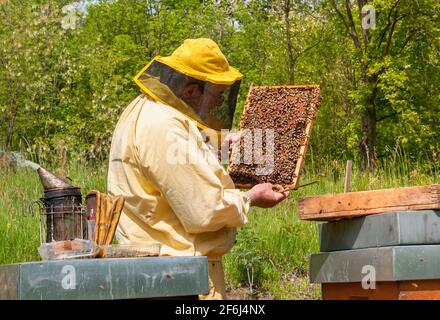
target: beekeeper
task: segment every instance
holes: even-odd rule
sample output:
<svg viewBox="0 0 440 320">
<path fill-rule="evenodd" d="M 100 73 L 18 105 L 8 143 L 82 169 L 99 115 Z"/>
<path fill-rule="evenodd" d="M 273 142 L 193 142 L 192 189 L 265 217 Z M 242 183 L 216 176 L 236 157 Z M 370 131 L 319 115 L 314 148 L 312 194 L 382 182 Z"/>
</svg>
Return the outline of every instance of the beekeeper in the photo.
<svg viewBox="0 0 440 320">
<path fill-rule="evenodd" d="M 260 184 L 245 192 L 238 190 L 212 150 L 211 143 L 216 143 L 213 133 L 231 128 L 242 74 L 230 65 L 216 43 L 208 38 L 188 39 L 168 57 L 157 56 L 141 70 L 134 80 L 143 93 L 132 101 L 120 117 L 113 135 L 109 160 L 108 193 L 125 196 L 125 203 L 116 234 L 119 244 L 139 244 L 158 241 L 162 244 L 160 254 L 174 256 L 208 256 L 208 265 L 210 292 L 204 299 L 225 299 L 225 280 L 220 258 L 234 246 L 236 229 L 247 223 L 250 206 L 272 207 L 287 197 L 288 193 L 273 192 L 271 184 Z"/>
</svg>

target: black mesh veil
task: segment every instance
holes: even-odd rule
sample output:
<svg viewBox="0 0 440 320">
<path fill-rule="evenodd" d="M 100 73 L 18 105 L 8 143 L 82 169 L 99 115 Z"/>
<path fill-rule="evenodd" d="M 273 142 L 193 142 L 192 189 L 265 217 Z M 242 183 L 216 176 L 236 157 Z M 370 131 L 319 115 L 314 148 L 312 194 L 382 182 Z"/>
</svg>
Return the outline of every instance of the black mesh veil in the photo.
<svg viewBox="0 0 440 320">
<path fill-rule="evenodd" d="M 235 112 L 238 93 L 241 81 L 239 80 L 231 85 L 216 84 L 206 81 L 193 78 L 186 75 L 158 61 L 153 61 L 138 78 L 139 84 L 143 90 L 154 98 L 180 111 L 203 126 L 219 131 L 223 129 L 231 129 Z"/>
</svg>

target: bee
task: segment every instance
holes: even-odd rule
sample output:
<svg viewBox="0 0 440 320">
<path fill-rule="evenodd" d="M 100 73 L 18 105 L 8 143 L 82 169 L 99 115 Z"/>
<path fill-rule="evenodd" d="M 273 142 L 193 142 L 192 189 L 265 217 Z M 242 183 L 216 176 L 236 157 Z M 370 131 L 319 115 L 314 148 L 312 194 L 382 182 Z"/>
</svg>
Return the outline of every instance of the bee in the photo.
<svg viewBox="0 0 440 320">
<path fill-rule="evenodd" d="M 251 186 L 258 183 L 267 182 L 284 186 L 296 184 L 299 177 L 296 173 L 297 166 L 301 166 L 304 156 L 300 153 L 308 143 L 310 134 L 307 130 L 309 124 L 314 122 L 321 99 L 319 86 L 251 86 L 240 122 L 240 129 L 243 133 L 246 129 L 249 134 L 241 137 L 237 146 L 233 148 L 232 157 L 238 157 L 240 163 L 233 163 L 229 166 L 228 171 L 237 186 Z M 267 159 L 272 156 L 274 166 L 271 174 L 261 175 L 256 174 L 263 164 L 261 159 Z M 253 162 L 244 162 L 246 139 L 253 141 L 252 151 Z M 274 141 L 269 141 L 271 136 Z"/>
</svg>

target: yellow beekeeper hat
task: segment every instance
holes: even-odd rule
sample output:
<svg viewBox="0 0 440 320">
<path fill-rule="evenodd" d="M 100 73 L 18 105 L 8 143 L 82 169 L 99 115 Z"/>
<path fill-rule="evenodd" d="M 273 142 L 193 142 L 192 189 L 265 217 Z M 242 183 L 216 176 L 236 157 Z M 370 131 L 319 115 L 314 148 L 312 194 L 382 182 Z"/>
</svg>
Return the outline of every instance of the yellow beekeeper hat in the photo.
<svg viewBox="0 0 440 320">
<path fill-rule="evenodd" d="M 171 56 L 165 57 L 157 56 L 153 59 L 166 65 L 186 75 L 202 81 L 207 81 L 216 84 L 220 84 L 231 85 L 244 77 L 238 70 L 231 66 L 217 44 L 213 40 L 206 38 L 200 38 L 198 39 L 186 39 L 183 44 L 174 51 Z"/>
</svg>

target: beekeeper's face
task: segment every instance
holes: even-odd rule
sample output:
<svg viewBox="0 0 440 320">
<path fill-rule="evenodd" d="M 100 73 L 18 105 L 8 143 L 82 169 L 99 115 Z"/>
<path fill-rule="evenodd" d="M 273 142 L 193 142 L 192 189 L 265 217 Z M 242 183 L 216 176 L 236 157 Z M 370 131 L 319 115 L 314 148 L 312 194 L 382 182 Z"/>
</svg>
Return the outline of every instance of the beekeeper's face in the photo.
<svg viewBox="0 0 440 320">
<path fill-rule="evenodd" d="M 207 83 L 203 86 L 194 83 L 188 85 L 183 88 L 181 95 L 182 99 L 194 109 L 199 115 L 204 120 L 208 114 L 212 111 L 222 106 L 225 100 L 225 92 L 228 86 L 219 84 L 213 84 Z"/>
</svg>

